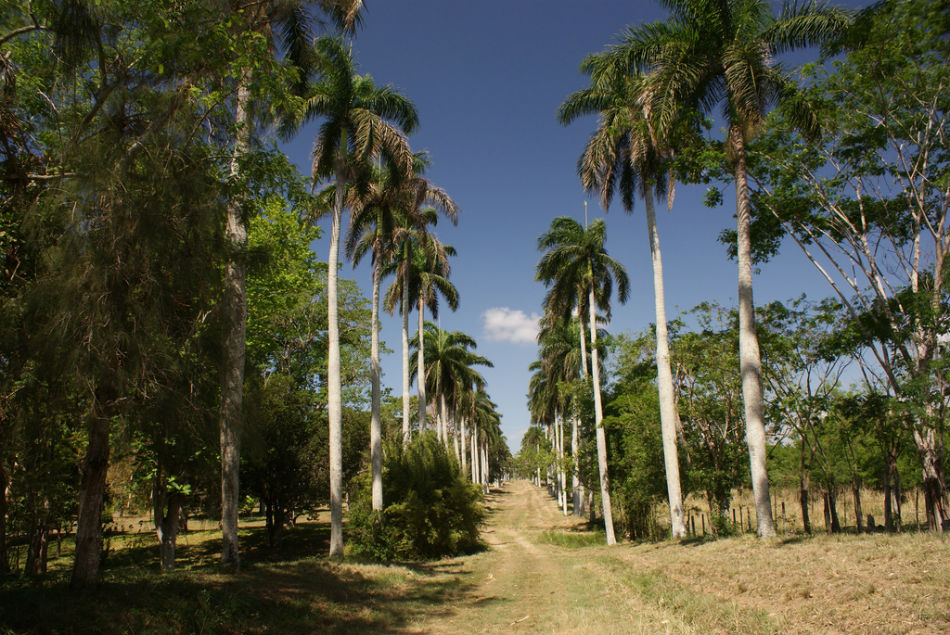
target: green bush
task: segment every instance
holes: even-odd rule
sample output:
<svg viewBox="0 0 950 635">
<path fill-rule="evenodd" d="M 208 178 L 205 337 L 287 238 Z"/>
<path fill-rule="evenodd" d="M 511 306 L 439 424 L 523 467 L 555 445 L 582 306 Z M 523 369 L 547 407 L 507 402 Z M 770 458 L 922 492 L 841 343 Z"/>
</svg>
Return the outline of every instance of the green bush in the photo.
<svg viewBox="0 0 950 635">
<path fill-rule="evenodd" d="M 471 552 L 480 548 L 479 527 L 484 517 L 479 488 L 464 477 L 456 460 L 438 440 L 434 432 L 427 432 L 416 437 L 405 450 L 399 445 L 387 448 L 383 477 L 385 510 L 381 513 L 371 511 L 371 480 L 368 474 L 361 475 L 357 494 L 351 508 L 352 547 L 354 555 L 380 561 L 431 559 Z"/>
</svg>

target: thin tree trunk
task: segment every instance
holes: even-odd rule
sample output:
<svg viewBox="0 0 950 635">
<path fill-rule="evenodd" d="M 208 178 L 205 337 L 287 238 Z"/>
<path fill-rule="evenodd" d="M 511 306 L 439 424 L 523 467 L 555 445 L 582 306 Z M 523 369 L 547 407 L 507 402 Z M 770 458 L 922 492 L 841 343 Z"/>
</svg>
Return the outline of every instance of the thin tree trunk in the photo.
<svg viewBox="0 0 950 635">
<path fill-rule="evenodd" d="M 377 257 L 373 270 L 372 308 L 371 313 L 371 410 L 370 432 L 371 452 L 372 501 L 372 510 L 380 512 L 384 509 L 382 471 L 382 446 L 380 376 L 379 323 L 379 301 L 381 278 L 381 263 Z"/>
<path fill-rule="evenodd" d="M 649 242 L 652 260 L 655 303 L 657 354 L 657 379 L 664 458 L 671 523 L 672 538 L 676 539 L 685 537 L 687 533 L 683 517 L 682 497 L 679 471 L 676 432 L 676 421 L 677 417 L 671 369 L 667 327 L 662 261 L 655 215 L 653 193 L 649 188 L 644 188 L 644 198 L 648 229 Z"/>
<path fill-rule="evenodd" d="M 806 468 L 805 457 L 805 443 L 802 439 L 800 471 L 800 504 L 802 513 L 803 529 L 806 533 L 811 534 L 811 527 L 809 513 L 809 498 L 810 474 Z"/>
<path fill-rule="evenodd" d="M 468 445 L 467 434 L 466 417 L 462 416 L 460 419 L 460 424 L 461 428 L 460 432 L 461 452 L 461 456 L 462 474 L 464 475 L 468 474 Z"/>
<path fill-rule="evenodd" d="M 616 544 L 613 524 L 609 485 L 606 437 L 602 423 L 603 417 L 600 390 L 599 365 L 598 357 L 595 301 L 593 285 L 589 290 L 591 334 L 591 369 L 593 381 L 593 392 L 595 413 L 596 439 L 603 516 L 605 525 L 606 539 L 608 545 Z"/>
<path fill-rule="evenodd" d="M 219 441 L 221 461 L 221 487 L 222 565 L 237 570 L 241 566 L 238 537 L 240 435 L 243 413 L 243 392 L 246 338 L 246 268 L 243 257 L 247 246 L 247 229 L 243 219 L 242 200 L 233 197 L 227 204 L 226 235 L 230 253 L 225 269 L 225 304 L 227 312 L 225 326 L 221 407 L 219 423 Z M 248 112 L 250 93 L 247 84 L 251 76 L 246 71 L 237 90 L 235 147 L 230 166 L 231 179 L 240 176 L 240 160 L 248 151 L 251 121 Z"/>
<path fill-rule="evenodd" d="M 568 515 L 567 506 L 567 493 L 566 488 L 567 482 L 567 478 L 565 466 L 564 427 L 563 415 L 559 422 L 559 438 L 560 470 L 561 505 L 563 515 Z"/>
<path fill-rule="evenodd" d="M 97 581 L 102 546 L 101 515 L 109 461 L 109 418 L 99 411 L 91 414 L 88 443 L 85 456 L 81 464 L 81 477 L 75 551 L 71 585 L 75 589 L 93 586 Z"/>
<path fill-rule="evenodd" d="M 427 402 L 425 382 L 424 341 L 423 335 L 424 329 L 424 303 L 421 294 L 418 300 L 418 342 L 417 365 L 417 385 L 419 398 L 418 401 L 418 424 L 420 432 L 426 430 L 426 416 Z"/>
<path fill-rule="evenodd" d="M 448 419 L 448 413 L 446 401 L 444 394 L 440 389 L 438 393 L 440 406 L 440 439 L 447 447 L 449 442 L 448 435 L 448 427 L 447 423 Z"/>
<path fill-rule="evenodd" d="M 950 518 L 948 514 L 947 491 L 942 468 L 943 458 L 943 450 L 942 443 L 931 426 L 921 431 L 915 427 L 914 436 L 922 466 L 922 476 L 926 515 L 929 530 L 939 532 L 947 531 L 950 527 Z"/>
<path fill-rule="evenodd" d="M 740 366 L 746 426 L 746 438 L 749 451 L 751 475 L 758 537 L 769 537 L 775 535 L 766 465 L 766 438 L 763 414 L 763 395 L 761 375 L 761 361 L 755 323 L 752 284 L 750 222 L 750 201 L 746 178 L 745 148 L 741 128 L 734 124 L 729 132 L 736 158 L 734 163 L 737 209 L 737 240 Z"/>
<path fill-rule="evenodd" d="M 338 158 L 336 166 L 335 204 L 333 212 L 328 260 L 328 375 L 327 386 L 329 433 L 329 464 L 331 532 L 329 554 L 331 558 L 343 557 L 342 509 L 343 500 L 342 467 L 342 406 L 337 287 L 339 241 L 341 220 L 344 203 L 344 168 L 342 158 Z M 345 148 L 346 144 L 342 143 L 340 148 Z"/>
<path fill-rule="evenodd" d="M 404 279 L 402 287 L 402 330 L 401 334 L 402 342 L 402 366 L 403 384 L 402 415 L 403 447 L 408 446 L 411 438 L 410 416 L 409 369 L 409 340 L 408 336 L 409 310 L 409 292 L 408 285 Z"/>
<path fill-rule="evenodd" d="M 854 500 L 854 506 L 856 521 L 856 528 L 858 533 L 862 532 L 864 527 L 863 510 L 860 492 L 861 484 L 860 477 L 854 476 L 853 483 L 852 492 Z"/>
<path fill-rule="evenodd" d="M 584 511 L 584 489 L 580 482 L 579 469 L 579 418 L 576 411 L 572 414 L 572 436 L 571 441 L 572 463 L 573 464 L 572 475 L 573 515 L 578 517 L 583 515 Z"/>
<path fill-rule="evenodd" d="M 0 457 L 0 576 L 9 572 L 9 567 L 6 532 L 8 507 L 7 500 L 7 491 L 9 484 L 8 472 Z M 0 453 L 1 458 L 3 453 Z"/>
</svg>

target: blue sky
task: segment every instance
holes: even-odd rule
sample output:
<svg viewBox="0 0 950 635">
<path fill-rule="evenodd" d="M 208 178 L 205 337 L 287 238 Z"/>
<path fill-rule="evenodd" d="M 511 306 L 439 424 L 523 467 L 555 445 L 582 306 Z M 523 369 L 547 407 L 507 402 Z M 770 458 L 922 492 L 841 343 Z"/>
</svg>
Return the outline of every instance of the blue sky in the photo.
<svg viewBox="0 0 950 635">
<path fill-rule="evenodd" d="M 362 74 L 370 73 L 378 84 L 390 84 L 417 105 L 421 126 L 410 139 L 413 149 L 430 152 L 429 180 L 448 191 L 462 209 L 457 228 L 444 221 L 435 231 L 441 240 L 459 250 L 450 275 L 461 295 L 458 312 L 441 311 L 441 328 L 464 331 L 478 340 L 478 352 L 492 360 L 495 368 L 483 370 L 491 397 L 500 407 L 503 430 L 514 453 L 530 423 L 526 402 L 530 364 L 536 357 L 531 320 L 537 318 L 545 288 L 534 280 L 537 238 L 556 216 L 567 215 L 583 220 L 585 195 L 576 176 L 576 161 L 595 123 L 592 117 L 563 128 L 556 120 L 557 107 L 572 92 L 587 85 L 578 68 L 583 56 L 604 49 L 625 26 L 662 19 L 666 11 L 656 3 L 585 0 L 482 0 L 476 3 L 439 0 L 378 0 L 369 3 L 364 26 L 354 41 L 354 54 Z M 705 186 L 679 186 L 672 213 L 657 213 L 665 276 L 667 313 L 671 317 L 707 299 L 732 307 L 736 301 L 736 268 L 717 239 L 721 230 L 734 226 L 734 196 L 730 187 L 724 187 L 724 206 L 712 210 L 701 205 Z M 606 217 L 609 253 L 625 265 L 631 280 L 631 297 L 625 306 L 615 304 L 610 332 L 641 331 L 654 320 L 652 273 L 642 206 L 629 216 L 615 204 Z M 791 244 L 774 260 L 762 266 L 755 278 L 755 303 L 794 298 L 804 292 L 816 299 L 830 294 L 824 283 Z M 394 352 L 383 359 L 384 385 L 400 393 L 399 318 L 382 314 L 382 338 Z M 307 174 L 316 125 L 310 125 L 283 148 Z M 371 274 L 367 264 L 354 270 L 347 262 L 342 275 L 356 279 L 369 296 Z M 595 199 L 589 199 L 588 214 L 591 219 L 605 215 Z M 314 245 L 321 259 L 327 258 L 328 238 Z"/>
</svg>

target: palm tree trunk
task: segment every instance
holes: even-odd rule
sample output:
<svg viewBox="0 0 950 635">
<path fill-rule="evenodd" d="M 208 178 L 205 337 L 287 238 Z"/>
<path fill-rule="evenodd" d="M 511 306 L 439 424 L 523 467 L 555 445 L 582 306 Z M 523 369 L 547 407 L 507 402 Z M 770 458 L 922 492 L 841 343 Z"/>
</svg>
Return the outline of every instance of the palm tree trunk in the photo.
<svg viewBox="0 0 950 635">
<path fill-rule="evenodd" d="M 442 442 L 447 446 L 449 445 L 448 432 L 448 414 L 446 401 L 444 393 L 439 389 L 440 415 L 440 431 L 439 431 Z"/>
<path fill-rule="evenodd" d="M 427 403 L 425 381 L 424 348 L 424 340 L 423 336 L 424 328 L 424 303 L 421 294 L 418 300 L 418 343 L 417 366 L 417 384 L 419 397 L 418 402 L 418 424 L 420 432 L 426 430 L 426 415 Z"/>
<path fill-rule="evenodd" d="M 371 453 L 372 493 L 372 510 L 377 511 L 383 511 L 382 452 L 380 377 L 379 322 L 379 299 L 381 279 L 381 263 L 378 259 L 374 264 L 373 275 L 371 322 L 371 414 L 370 431 Z"/>
<path fill-rule="evenodd" d="M 573 512 L 573 516 L 582 516 L 584 509 L 584 494 L 583 487 L 580 482 L 579 469 L 579 417 L 575 411 L 572 415 L 572 434 L 571 441 L 572 461 L 573 465 L 572 476 Z"/>
<path fill-rule="evenodd" d="M 671 522 L 671 532 L 674 539 L 685 537 L 687 532 L 684 523 L 676 437 L 676 417 L 667 328 L 662 262 L 652 191 L 648 188 L 644 188 L 644 196 L 650 249 L 652 258 L 655 299 L 657 354 L 657 379 L 664 458 Z"/>
<path fill-rule="evenodd" d="M 560 463 L 559 476 L 559 481 L 561 493 L 561 506 L 563 515 L 567 515 L 566 471 L 564 465 L 565 458 L 564 437 L 564 421 L 563 415 L 559 417 L 558 425 L 559 447 L 559 459 Z"/>
<path fill-rule="evenodd" d="M 582 377 L 584 378 L 588 377 L 588 361 L 586 347 L 586 333 L 584 316 L 580 315 L 580 311 L 578 311 L 579 336 L 580 340 L 581 360 L 581 369 Z"/>
<path fill-rule="evenodd" d="M 225 332 L 221 408 L 219 423 L 219 441 L 221 460 L 221 510 L 222 544 L 221 561 L 224 566 L 238 569 L 240 565 L 238 534 L 240 431 L 243 412 L 243 389 L 246 337 L 246 268 L 242 257 L 247 244 L 247 230 L 243 220 L 240 200 L 232 199 L 227 205 L 226 236 L 231 254 L 225 267 L 225 305 L 227 309 Z M 250 75 L 246 72 L 238 88 L 235 121 L 237 126 L 235 146 L 229 171 L 233 179 L 239 175 L 239 158 L 247 152 L 250 133 L 250 118 L 248 112 L 250 94 L 247 84 Z"/>
<path fill-rule="evenodd" d="M 471 477 L 473 483 L 479 483 L 479 468 L 477 455 L 478 439 L 478 426 L 477 421 L 473 421 L 471 444 Z"/>
<path fill-rule="evenodd" d="M 336 170 L 335 201 L 332 220 L 328 264 L 328 377 L 327 381 L 329 436 L 329 464 L 331 532 L 329 555 L 331 558 L 343 556 L 342 511 L 342 410 L 337 287 L 339 241 L 341 220 L 344 203 L 344 168 L 342 157 L 337 160 Z M 346 144 L 341 144 L 341 148 L 345 148 Z"/>
<path fill-rule="evenodd" d="M 603 515 L 605 526 L 607 545 L 616 544 L 612 519 L 612 511 L 609 490 L 606 437 L 602 423 L 603 417 L 600 389 L 599 364 L 597 346 L 596 312 L 593 285 L 589 290 L 589 304 L 591 331 L 591 370 L 593 381 L 593 391 L 595 414 L 596 441 Z"/>
<path fill-rule="evenodd" d="M 466 418 L 464 415 L 460 418 L 460 422 L 461 430 L 460 428 L 461 456 L 462 474 L 465 475 L 468 473 L 468 447 Z"/>
<path fill-rule="evenodd" d="M 409 306 L 409 291 L 407 282 L 403 279 L 402 292 L 402 329 L 401 333 L 402 343 L 402 370 L 403 380 L 402 409 L 402 421 L 403 443 L 404 447 L 408 446 L 411 436 L 410 422 L 409 367 L 409 343 L 408 338 Z"/>
<path fill-rule="evenodd" d="M 754 503 L 756 510 L 757 534 L 761 537 L 775 536 L 766 466 L 766 438 L 763 414 L 763 395 L 761 377 L 761 361 L 755 323 L 752 287 L 750 223 L 750 202 L 746 176 L 745 149 L 741 128 L 734 124 L 729 131 L 735 157 L 734 163 L 737 209 L 737 240 L 740 366 L 746 425 L 746 435 L 749 451 Z"/>
</svg>

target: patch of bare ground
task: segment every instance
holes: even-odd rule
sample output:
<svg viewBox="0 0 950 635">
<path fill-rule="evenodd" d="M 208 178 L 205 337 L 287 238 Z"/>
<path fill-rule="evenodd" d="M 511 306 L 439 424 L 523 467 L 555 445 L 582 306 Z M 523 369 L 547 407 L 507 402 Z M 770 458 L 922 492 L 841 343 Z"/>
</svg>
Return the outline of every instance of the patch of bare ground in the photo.
<svg viewBox="0 0 950 635">
<path fill-rule="evenodd" d="M 950 542 L 947 538 L 930 534 L 894 535 L 878 534 L 798 537 L 760 541 L 750 536 L 703 542 L 624 546 L 609 553 L 611 558 L 695 593 L 709 596 L 724 604 L 733 603 L 739 610 L 764 610 L 786 633 L 862 633 L 905 634 L 946 633 L 950 628 Z M 710 623 L 708 630 L 720 630 Z"/>
</svg>

